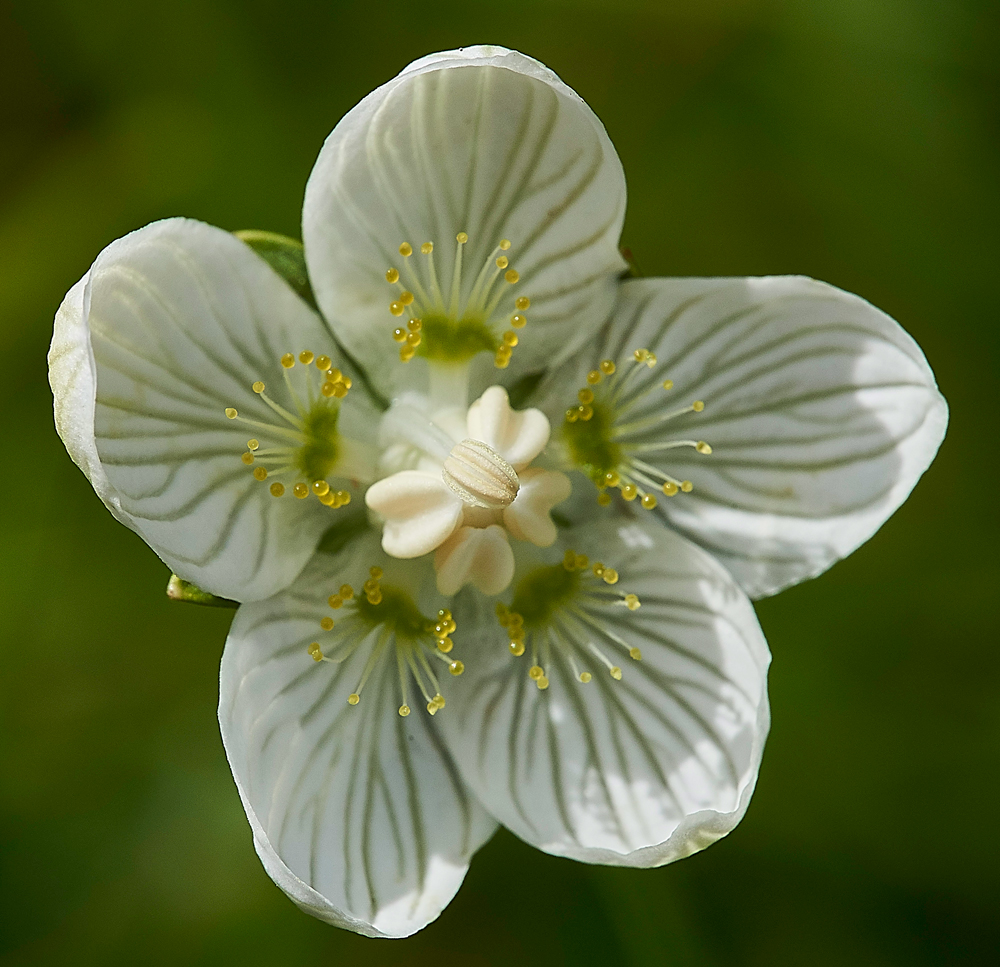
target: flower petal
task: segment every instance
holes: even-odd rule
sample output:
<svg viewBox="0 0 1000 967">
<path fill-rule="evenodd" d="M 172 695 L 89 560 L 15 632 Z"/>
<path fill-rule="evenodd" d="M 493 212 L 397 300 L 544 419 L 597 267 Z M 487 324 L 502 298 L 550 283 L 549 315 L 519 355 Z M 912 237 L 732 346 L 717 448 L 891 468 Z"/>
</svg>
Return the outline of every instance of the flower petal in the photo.
<svg viewBox="0 0 1000 967">
<path fill-rule="evenodd" d="M 691 479 L 693 492 L 660 501 L 658 509 L 670 523 L 721 559 L 751 596 L 764 596 L 822 572 L 868 539 L 903 501 L 936 454 L 947 424 L 947 408 L 920 348 L 896 322 L 861 298 L 802 276 L 738 279 L 654 279 L 625 282 L 612 327 L 594 351 L 594 359 L 624 357 L 640 346 L 654 351 L 660 363 L 642 377 L 653 390 L 629 417 L 634 421 L 701 399 L 705 412 L 688 413 L 639 435 L 643 444 L 685 437 L 707 441 L 713 452 L 705 456 L 688 447 L 643 456 L 679 479 Z M 668 395 L 659 386 L 665 375 L 674 382 Z"/>
<path fill-rule="evenodd" d="M 508 393 L 502 386 L 491 386 L 469 408 L 467 418 L 468 436 L 488 444 L 519 472 L 530 463 L 546 446 L 550 433 L 549 421 L 539 409 L 514 410 L 510 407 Z"/>
<path fill-rule="evenodd" d="M 523 541 L 529 541 L 541 547 L 551 546 L 556 541 L 557 529 L 550 516 L 552 508 L 569 497 L 572 489 L 570 479 L 562 473 L 544 470 L 540 468 L 529 468 L 519 475 L 520 488 L 514 502 L 503 511 L 503 523 L 514 537 Z"/>
<path fill-rule="evenodd" d="M 434 565 L 437 572 L 437 584 L 439 592 L 447 596 L 453 595 L 466 584 L 471 584 L 484 594 L 493 596 L 508 588 L 514 572 L 514 558 L 504 529 L 496 524 L 485 527 L 463 526 L 456 531 L 449 540 L 439 547 L 435 556 Z"/>
<path fill-rule="evenodd" d="M 108 246 L 69 295 L 58 313 L 49 361 L 58 427 L 71 454 L 117 517 L 135 530 L 176 573 L 215 594 L 242 600 L 260 598 L 289 583 L 309 558 L 329 518 L 329 510 L 315 501 L 274 500 L 239 459 L 251 433 L 224 417 L 224 408 L 237 404 L 242 414 L 271 416 L 249 386 L 291 349 L 332 347 L 332 340 L 321 321 L 263 260 L 231 234 L 196 221 L 172 219 L 150 225 Z"/>
<path fill-rule="evenodd" d="M 357 686 L 370 650 L 362 646 L 343 664 L 314 663 L 306 649 L 319 633 L 317 617 L 330 590 L 343 579 L 331 557 L 317 554 L 289 592 L 263 602 L 243 606 L 236 616 L 222 660 L 219 716 L 224 745 L 254 836 L 255 846 L 269 875 L 301 908 L 323 920 L 368 936 L 404 938 L 436 918 L 460 886 L 472 854 L 491 834 L 496 825 L 470 795 L 434 728 L 450 709 L 433 719 L 419 708 L 404 719 L 398 713 L 397 665 L 390 644 L 366 683 L 360 703 L 352 708 L 346 698 Z"/>
<path fill-rule="evenodd" d="M 510 370 L 566 357 L 604 321 L 613 303 L 616 277 L 625 267 L 617 248 L 625 207 L 625 184 L 621 165 L 601 123 L 580 98 L 541 63 L 499 47 L 472 47 L 424 57 L 367 97 L 342 119 L 325 143 L 307 185 L 303 214 L 303 233 L 310 276 L 320 307 L 349 348 L 379 380 L 399 381 L 405 369 L 396 360 L 390 336 L 394 323 L 388 307 L 398 292 L 385 281 L 390 266 L 406 272 L 397 248 L 405 241 L 415 247 L 412 264 L 420 262 L 419 245 L 431 240 L 445 307 L 449 306 L 458 232 L 466 232 L 460 303 L 469 296 L 481 267 L 489 265 L 502 236 L 513 243 L 507 254 L 521 276 L 493 314 L 501 322 L 514 311 L 514 294 L 530 297 L 529 323 Z"/>
<path fill-rule="evenodd" d="M 453 714 L 441 726 L 462 774 L 489 811 L 518 836 L 548 852 L 590 862 L 639 867 L 658 866 L 691 854 L 731 831 L 745 813 L 755 782 L 769 722 L 765 678 L 770 655 L 750 604 L 725 570 L 704 552 L 648 517 L 644 525 L 606 522 L 567 534 L 574 551 L 594 554 L 619 569 L 618 585 L 642 600 L 639 609 L 608 605 L 595 612 L 580 594 L 550 620 L 549 631 L 528 631 L 527 654 L 514 658 L 486 603 L 468 598 L 463 605 L 478 608 L 477 618 L 455 612 L 460 628 L 478 620 L 483 649 L 466 671 L 462 689 L 448 704 Z M 545 593 L 545 577 L 522 572 L 513 599 Z M 616 682 L 591 648 L 624 666 Z M 545 691 L 528 676 L 529 664 L 544 664 Z M 611 589 L 585 569 L 579 579 L 588 579 L 608 596 Z M 629 660 L 629 647 L 642 649 L 640 661 Z M 586 684 L 576 678 L 584 670 L 594 678 Z M 541 605 L 560 604 L 548 597 Z"/>
<path fill-rule="evenodd" d="M 436 548 L 453 533 L 461 520 L 463 508 L 462 502 L 445 484 L 440 475 L 417 470 L 405 470 L 374 483 L 366 492 L 366 504 L 385 518 L 382 543 L 385 552 L 396 558 L 412 558 L 421 556 Z"/>
</svg>

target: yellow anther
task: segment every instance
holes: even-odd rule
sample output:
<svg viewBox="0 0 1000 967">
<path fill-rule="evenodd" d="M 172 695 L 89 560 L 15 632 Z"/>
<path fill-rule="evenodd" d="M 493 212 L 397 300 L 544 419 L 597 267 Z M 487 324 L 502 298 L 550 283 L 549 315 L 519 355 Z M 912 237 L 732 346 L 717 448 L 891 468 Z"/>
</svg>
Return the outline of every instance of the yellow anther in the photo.
<svg viewBox="0 0 1000 967">
<path fill-rule="evenodd" d="M 247 446 L 248 450 L 252 451 L 256 451 L 260 446 L 259 441 L 255 439 L 252 439 L 247 442 Z"/>
<path fill-rule="evenodd" d="M 422 320 L 418 318 L 412 318 L 407 321 L 407 331 L 411 333 L 421 331 L 422 327 Z"/>
<path fill-rule="evenodd" d="M 503 334 L 503 341 L 507 346 L 512 347 L 517 346 L 519 341 L 516 333 L 512 331 L 508 331 Z"/>
<path fill-rule="evenodd" d="M 352 600 L 354 593 L 352 586 L 348 584 L 343 584 L 339 590 L 339 596 L 344 600 Z"/>
<path fill-rule="evenodd" d="M 672 379 L 665 379 L 662 385 L 663 389 L 668 391 L 672 389 L 674 384 Z"/>
<path fill-rule="evenodd" d="M 614 568 L 605 567 L 601 576 L 605 583 L 609 585 L 613 585 L 617 583 L 619 579 L 619 574 Z"/>
<path fill-rule="evenodd" d="M 353 693 L 348 696 L 348 704 L 352 706 L 358 705 L 360 701 L 360 695 L 356 693 Z"/>
<path fill-rule="evenodd" d="M 376 581 L 382 578 L 384 573 L 382 568 L 377 566 L 372 566 L 369 571 L 370 577 Z"/>
<path fill-rule="evenodd" d="M 449 665 L 449 672 L 454 676 L 459 676 L 464 672 L 465 668 L 464 664 L 458 660 L 454 660 Z"/>
<path fill-rule="evenodd" d="M 701 413 L 704 410 L 705 406 L 704 402 L 700 400 L 692 402 L 692 411 Z"/>
<path fill-rule="evenodd" d="M 404 311 L 404 307 L 402 303 L 398 301 L 392 301 L 389 306 L 389 310 L 392 315 L 397 317 L 402 315 Z"/>
<path fill-rule="evenodd" d="M 584 388 L 578 392 L 578 399 L 583 404 L 589 404 L 593 402 L 594 398 L 594 394 L 592 390 Z"/>
<path fill-rule="evenodd" d="M 329 631 L 334 627 L 334 623 L 333 619 L 328 616 L 326 616 L 321 619 L 320 624 L 323 630 Z"/>
<path fill-rule="evenodd" d="M 688 493 L 693 490 L 693 486 L 692 481 L 686 480 L 681 483 L 681 488 L 680 488 L 683 492 Z"/>
<path fill-rule="evenodd" d="M 663 493 L 667 496 L 672 496 L 676 495 L 679 489 L 677 485 L 667 480 L 662 486 Z"/>
<path fill-rule="evenodd" d="M 599 578 L 603 576 L 604 571 L 604 567 L 603 563 L 599 561 L 595 561 L 592 566 L 592 571 L 595 576 Z"/>
<path fill-rule="evenodd" d="M 611 495 L 605 492 L 598 493 L 597 502 L 600 506 L 605 507 L 610 505 L 612 501 Z"/>
<path fill-rule="evenodd" d="M 521 296 L 515 300 L 515 306 L 518 311 L 526 311 L 531 305 L 529 297 Z"/>
<path fill-rule="evenodd" d="M 252 389 L 256 394 L 260 394 L 264 392 L 265 387 L 265 383 L 262 381 L 255 381 L 252 385 Z"/>
<path fill-rule="evenodd" d="M 579 674 L 579 681 L 584 684 L 589 683 L 592 679 L 591 673 L 585 671 Z"/>
<path fill-rule="evenodd" d="M 343 597 L 339 594 L 335 594 L 328 598 L 328 603 L 329 607 L 336 610 L 342 607 L 344 603 Z"/>
<path fill-rule="evenodd" d="M 605 359 L 600 364 L 600 370 L 606 376 L 614 374 L 616 370 L 616 365 L 611 359 Z"/>
<path fill-rule="evenodd" d="M 400 245 L 398 250 L 400 255 L 404 257 L 409 257 L 412 253 L 413 250 L 411 244 L 405 242 Z"/>
<path fill-rule="evenodd" d="M 271 484 L 269 489 L 272 496 L 275 497 L 279 497 L 283 496 L 285 489 L 284 485 L 280 482 L 276 482 Z"/>
<path fill-rule="evenodd" d="M 444 708 L 446 704 L 444 697 L 439 693 L 433 697 L 432 701 L 434 702 L 438 709 Z"/>
<path fill-rule="evenodd" d="M 375 578 L 371 578 L 366 580 L 362 588 L 365 594 L 369 594 L 379 590 L 379 581 Z"/>
<path fill-rule="evenodd" d="M 535 683 L 539 690 L 545 690 L 549 686 L 549 682 L 548 678 L 543 675 L 543 676 L 537 679 Z"/>
<path fill-rule="evenodd" d="M 313 492 L 318 496 L 322 496 L 328 493 L 330 489 L 328 482 L 324 480 L 318 480 L 313 482 L 312 487 Z"/>
<path fill-rule="evenodd" d="M 641 363 L 646 361 L 648 350 L 641 348 L 635 350 L 633 354 L 633 358 L 637 363 Z"/>
<path fill-rule="evenodd" d="M 509 264 L 508 260 L 506 256 L 500 255 L 495 261 L 496 266 L 501 269 L 505 269 Z"/>
<path fill-rule="evenodd" d="M 307 350 L 305 350 L 299 353 L 299 361 L 306 365 L 311 364 L 314 358 L 314 353 Z"/>
<path fill-rule="evenodd" d="M 597 385 L 602 380 L 602 373 L 598 370 L 593 370 L 588 373 L 586 379 L 589 385 Z"/>
<path fill-rule="evenodd" d="M 408 705 L 404 704 L 398 708 L 398 714 L 402 717 L 407 717 L 410 713 L 410 709 Z"/>
<path fill-rule="evenodd" d="M 571 423 L 576 422 L 579 418 L 579 413 L 576 407 L 566 409 L 565 415 L 566 421 Z"/>
<path fill-rule="evenodd" d="M 641 603 L 637 595 L 630 593 L 625 596 L 624 600 L 625 606 L 631 611 L 639 610 Z"/>
<path fill-rule="evenodd" d="M 506 271 L 504 277 L 506 282 L 513 285 L 517 283 L 520 277 L 518 272 L 512 268 Z"/>
<path fill-rule="evenodd" d="M 707 442 L 703 441 L 699 441 L 696 445 L 696 449 L 698 453 L 702 454 L 707 455 L 712 453 L 712 448 Z"/>
<path fill-rule="evenodd" d="M 527 323 L 527 318 L 522 314 L 518 314 L 511 315 L 510 324 L 515 328 L 523 328 Z"/>
<path fill-rule="evenodd" d="M 464 244 L 468 242 L 468 237 L 467 233 L 463 231 L 464 232 L 460 232 L 456 235 L 456 239 L 459 244 Z"/>
<path fill-rule="evenodd" d="M 511 246 L 511 242 L 506 239 L 501 239 L 499 243 L 499 248 L 504 251 L 509 250 Z"/>
<path fill-rule="evenodd" d="M 437 643 L 437 647 L 442 653 L 447 654 L 453 649 L 453 640 L 446 636 L 439 639 Z"/>
<path fill-rule="evenodd" d="M 621 493 L 623 498 L 627 501 L 631 501 L 635 499 L 638 493 L 636 486 L 633 484 L 626 484 L 621 487 Z"/>
<path fill-rule="evenodd" d="M 267 470 L 263 467 L 259 466 L 254 469 L 253 474 L 254 478 L 258 480 L 258 481 L 262 481 L 266 479 L 268 475 Z"/>
<path fill-rule="evenodd" d="M 309 493 L 309 488 L 304 482 L 298 482 L 293 486 L 292 491 L 296 498 L 303 499 L 307 497 Z"/>
<path fill-rule="evenodd" d="M 241 459 L 244 464 L 249 465 L 254 462 L 254 458 L 252 453 L 247 452 L 242 454 Z"/>
<path fill-rule="evenodd" d="M 336 393 L 336 389 L 339 384 L 338 384 L 328 380 L 321 385 L 321 392 L 324 397 L 329 398 L 334 397 Z"/>
<path fill-rule="evenodd" d="M 332 362 L 331 358 L 325 355 L 321 355 L 315 358 L 315 366 L 321 371 L 325 371 L 330 369 Z"/>
<path fill-rule="evenodd" d="M 336 492 L 337 498 L 341 505 L 348 505 L 351 501 L 351 496 L 350 492 L 343 490 L 339 490 Z"/>
<path fill-rule="evenodd" d="M 398 327 L 393 330 L 393 339 L 397 342 L 405 342 L 407 331 L 399 327 Z"/>
<path fill-rule="evenodd" d="M 317 662 L 322 661 L 323 657 L 322 651 L 318 642 L 312 642 L 307 649 L 307 653 Z"/>
<path fill-rule="evenodd" d="M 630 658 L 636 661 L 642 661 L 642 653 L 640 648 L 636 647 L 631 647 L 629 651 Z"/>
<path fill-rule="evenodd" d="M 330 368 L 326 374 L 328 379 L 332 382 L 341 382 L 345 381 L 346 377 L 344 377 L 340 370 L 335 368 Z M 349 381 L 346 385 L 350 385 Z"/>
<path fill-rule="evenodd" d="M 510 355 L 505 355 L 498 351 L 494 360 L 494 364 L 496 368 L 504 369 L 508 367 L 510 362 Z"/>
<path fill-rule="evenodd" d="M 408 306 L 412 304 L 414 300 L 414 296 L 412 292 L 405 291 L 400 294 L 399 300 L 404 306 Z"/>
<path fill-rule="evenodd" d="M 507 626 L 509 630 L 519 629 L 523 627 L 524 620 L 522 614 L 515 612 L 510 612 L 507 621 Z"/>
<path fill-rule="evenodd" d="M 336 509 L 339 505 L 336 499 L 336 494 L 332 491 L 318 497 L 320 503 L 326 506 Z"/>
<path fill-rule="evenodd" d="M 515 640 L 511 640 L 509 644 L 509 649 L 513 656 L 519 657 L 523 655 L 525 651 L 525 644 L 523 641 Z"/>
<path fill-rule="evenodd" d="M 235 408 L 227 407 L 224 412 L 227 418 L 234 419 L 238 416 L 238 412 Z"/>
<path fill-rule="evenodd" d="M 366 593 L 366 598 L 369 604 L 378 605 L 384 599 L 381 590 L 379 589 L 374 591 Z"/>
<path fill-rule="evenodd" d="M 584 404 L 579 407 L 579 419 L 585 422 L 590 420 L 593 416 L 594 412 L 593 407 L 588 404 Z"/>
<path fill-rule="evenodd" d="M 428 241 L 421 244 L 421 252 L 426 255 L 431 254 L 433 250 L 433 242 Z"/>
<path fill-rule="evenodd" d="M 544 676 L 544 671 L 542 667 L 534 664 L 529 670 L 528 673 L 529 678 L 536 681 L 540 678 Z"/>
<path fill-rule="evenodd" d="M 414 347 L 406 345 L 401 348 L 399 355 L 402 362 L 409 362 L 416 354 L 416 350 Z"/>
<path fill-rule="evenodd" d="M 283 368 L 288 369 L 293 368 L 295 364 L 295 359 L 293 353 L 286 353 L 281 357 L 280 362 Z"/>
<path fill-rule="evenodd" d="M 604 486 L 612 487 L 617 487 L 620 483 L 620 474 L 615 470 L 610 470 L 605 473 L 603 479 Z"/>
<path fill-rule="evenodd" d="M 389 268 L 386 272 L 385 275 L 387 282 L 391 284 L 395 284 L 399 279 L 399 273 L 397 269 L 393 268 Z"/>
<path fill-rule="evenodd" d="M 622 672 L 621 667 L 615 666 L 611 668 L 610 667 L 609 672 L 612 678 L 616 680 L 621 680 L 622 676 Z"/>
<path fill-rule="evenodd" d="M 641 506 L 649 511 L 657 506 L 657 500 L 654 494 L 650 493 L 645 493 L 641 499 Z"/>
<path fill-rule="evenodd" d="M 416 347 L 420 345 L 422 340 L 422 335 L 418 332 L 409 332 L 406 338 L 407 344 L 412 347 Z"/>
<path fill-rule="evenodd" d="M 348 385 L 343 382 L 338 382 L 333 384 L 333 397 L 340 399 L 346 397 L 348 390 Z"/>
</svg>

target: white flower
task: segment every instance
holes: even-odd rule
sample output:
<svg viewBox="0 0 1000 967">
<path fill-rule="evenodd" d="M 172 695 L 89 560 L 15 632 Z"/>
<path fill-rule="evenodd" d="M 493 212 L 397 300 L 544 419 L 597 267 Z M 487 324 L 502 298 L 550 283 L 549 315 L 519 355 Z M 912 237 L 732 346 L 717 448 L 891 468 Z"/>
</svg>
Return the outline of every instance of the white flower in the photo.
<svg viewBox="0 0 1000 967">
<path fill-rule="evenodd" d="M 226 749 L 264 867 L 296 903 L 323 919 L 372 936 L 407 936 L 435 918 L 457 890 L 472 855 L 499 822 L 542 850 L 590 862 L 655 867 L 702 849 L 738 824 L 752 795 L 768 725 L 767 648 L 749 600 L 819 573 L 867 539 L 907 496 L 942 441 L 947 410 L 920 350 L 895 322 L 859 298 L 805 278 L 624 280 L 617 245 L 626 203 L 622 168 L 598 119 L 552 72 L 516 52 L 485 46 L 427 56 L 359 103 L 329 136 L 309 180 L 303 213 L 304 257 L 325 325 L 244 243 L 208 226 L 174 220 L 149 227 L 109 247 L 61 307 L 50 361 L 59 433 L 113 513 L 140 533 L 182 578 L 242 601 L 223 655 L 219 717 Z M 334 519 L 318 501 L 270 498 L 242 460 L 228 406 L 267 424 L 288 479 L 321 489 L 334 477 L 369 484 L 364 500 Z M 284 352 L 327 354 L 302 384 L 302 365 L 273 380 Z M 270 404 L 251 387 L 258 379 L 280 388 Z"/>
</svg>

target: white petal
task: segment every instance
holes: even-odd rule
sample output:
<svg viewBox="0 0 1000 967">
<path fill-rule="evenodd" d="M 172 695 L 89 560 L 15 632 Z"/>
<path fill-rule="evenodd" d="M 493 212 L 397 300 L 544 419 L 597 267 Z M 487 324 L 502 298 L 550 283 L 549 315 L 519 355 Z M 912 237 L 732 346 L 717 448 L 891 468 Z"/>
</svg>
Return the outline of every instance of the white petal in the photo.
<svg viewBox="0 0 1000 967">
<path fill-rule="evenodd" d="M 508 588 L 514 572 L 514 558 L 504 529 L 496 524 L 485 527 L 463 526 L 445 543 L 439 547 L 434 560 L 438 590 L 446 596 L 454 595 L 464 585 L 471 584 L 484 594 L 493 596 Z"/>
<path fill-rule="evenodd" d="M 446 709 L 433 719 L 418 705 L 406 719 L 396 713 L 400 700 L 394 649 L 390 643 L 365 686 L 358 706 L 348 706 L 347 696 L 355 689 L 370 651 L 362 645 L 345 664 L 315 663 L 305 649 L 322 634 L 317 624 L 327 595 L 345 578 L 325 555 L 318 555 L 287 594 L 240 608 L 222 659 L 219 717 L 226 751 L 254 836 L 255 845 L 269 875 L 300 907 L 323 920 L 369 936 L 405 937 L 434 920 L 459 888 L 473 852 L 489 837 L 495 825 L 467 790 L 434 727 L 450 711 Z"/>
<path fill-rule="evenodd" d="M 291 348 L 327 349 L 333 344 L 321 321 L 265 262 L 231 234 L 193 220 L 173 219 L 153 224 L 111 244 L 68 296 L 57 318 L 50 358 L 57 424 L 69 450 L 114 513 L 142 536 L 174 571 L 210 592 L 243 600 L 263 597 L 291 581 L 311 554 L 330 512 L 316 501 L 274 500 L 239 460 L 250 432 L 224 417 L 227 405 L 253 415 L 270 415 L 249 388 Z"/>
<path fill-rule="evenodd" d="M 542 547 L 550 546 L 556 541 L 557 529 L 550 516 L 552 508 L 569 497 L 572 489 L 569 478 L 561 473 L 535 468 L 529 468 L 519 475 L 520 488 L 514 502 L 502 512 L 504 524 L 510 533 L 519 540 L 528 541 Z"/>
<path fill-rule="evenodd" d="M 512 657 L 506 637 L 486 603 L 464 598 L 465 605 L 478 608 L 478 618 L 455 611 L 459 629 L 475 624 L 482 646 L 476 662 L 468 661 L 462 689 L 448 705 L 453 714 L 441 727 L 464 777 L 488 810 L 518 836 L 548 852 L 590 862 L 637 867 L 658 866 L 691 854 L 730 832 L 744 815 L 754 786 L 768 726 L 766 688 L 767 648 L 751 606 L 726 571 L 705 553 L 650 518 L 644 525 L 604 523 L 568 534 L 569 546 L 617 568 L 621 591 L 639 594 L 639 610 L 605 606 L 595 627 L 563 614 L 561 636 L 571 647 L 579 670 L 591 672 L 594 680 L 582 684 L 562 648 L 537 652 L 549 681 L 544 692 L 527 676 L 536 640 L 529 634 L 525 655 Z M 587 648 L 592 643 L 623 669 L 617 682 Z M 643 660 L 631 661 L 625 647 L 640 647 Z M 517 580 L 533 581 L 530 571 Z"/>
<path fill-rule="evenodd" d="M 535 60 L 502 48 L 468 48 L 424 57 L 367 97 L 342 119 L 326 141 L 308 182 L 303 213 L 303 233 L 310 276 L 320 306 L 350 349 L 380 380 L 399 381 L 407 368 L 398 362 L 390 334 L 395 323 L 387 308 L 398 291 L 384 281 L 387 268 L 405 269 L 397 248 L 405 241 L 414 245 L 413 265 L 421 259 L 420 244 L 432 240 L 437 271 L 448 306 L 458 231 L 470 236 L 463 252 L 463 295 L 468 296 L 477 275 L 502 237 L 513 242 L 507 255 L 522 277 L 496 310 L 497 332 L 506 327 L 515 295 L 530 296 L 529 322 L 511 368 L 564 358 L 606 318 L 614 299 L 615 279 L 624 267 L 617 246 L 625 209 L 625 183 L 619 160 L 599 120 L 573 91 Z"/>
<path fill-rule="evenodd" d="M 722 560 L 752 596 L 765 596 L 823 571 L 869 538 L 904 500 L 935 455 L 946 428 L 947 408 L 920 348 L 896 322 L 861 298 L 801 276 L 742 279 L 649 279 L 625 283 L 613 326 L 586 366 L 606 357 L 619 358 L 642 346 L 654 350 L 660 363 L 644 377 L 654 389 L 633 418 L 702 400 L 706 410 L 673 420 L 644 436 L 644 442 L 684 438 L 708 441 L 714 451 L 706 457 L 687 447 L 662 453 L 655 461 L 675 477 L 693 481 L 694 492 L 660 500 L 658 513 Z M 669 395 L 658 387 L 665 376 L 675 383 Z"/>
<path fill-rule="evenodd" d="M 392 556 L 399 558 L 412 558 L 421 556 L 436 548 L 454 532 L 462 516 L 463 503 L 445 484 L 440 475 L 407 469 L 373 484 L 366 493 L 366 504 L 386 519 L 383 532 L 383 549 Z"/>
<path fill-rule="evenodd" d="M 550 433 L 549 421 L 541 411 L 533 408 L 520 411 L 516 411 L 511 408 L 506 390 L 500 386 L 491 386 L 469 408 L 467 419 L 468 436 L 488 444 L 519 472 L 531 462 L 546 446 Z"/>
</svg>

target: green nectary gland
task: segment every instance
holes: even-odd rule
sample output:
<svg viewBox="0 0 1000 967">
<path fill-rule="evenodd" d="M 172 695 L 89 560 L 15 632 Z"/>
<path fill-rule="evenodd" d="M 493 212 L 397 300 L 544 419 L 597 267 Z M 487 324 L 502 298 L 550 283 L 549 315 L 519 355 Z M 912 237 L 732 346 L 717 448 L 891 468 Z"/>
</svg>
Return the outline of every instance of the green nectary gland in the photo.
<svg viewBox="0 0 1000 967">
<path fill-rule="evenodd" d="M 381 589 L 381 601 L 377 604 L 371 604 L 363 593 L 357 596 L 357 615 L 373 628 L 380 625 L 395 632 L 398 638 L 412 641 L 428 635 L 428 621 L 419 610 L 410 595 L 405 591 L 395 587 L 382 585 Z"/>
<path fill-rule="evenodd" d="M 580 580 L 579 572 L 566 570 L 562 563 L 554 566 L 539 567 L 528 573 L 517 585 L 511 606 L 511 611 L 521 614 L 526 628 L 535 628 L 545 626 L 556 611 L 571 600 L 576 594 L 579 588 Z"/>
<path fill-rule="evenodd" d="M 431 359 L 450 362 L 463 362 L 484 351 L 494 353 L 499 346 L 500 342 L 481 317 L 469 317 L 457 320 L 445 316 L 431 315 L 422 317 L 421 328 L 421 342 L 417 350 L 418 354 Z"/>
<path fill-rule="evenodd" d="M 564 422 L 563 427 L 564 438 L 575 464 L 596 483 L 601 483 L 605 474 L 616 469 L 622 461 L 622 447 L 612 440 L 613 412 L 611 408 L 595 400 L 592 405 L 593 417 L 587 421 Z"/>
<path fill-rule="evenodd" d="M 308 481 L 324 480 L 335 466 L 339 451 L 337 426 L 339 415 L 339 406 L 326 399 L 316 400 L 304 421 L 303 434 L 307 441 L 297 450 L 295 458 L 296 466 Z"/>
</svg>

